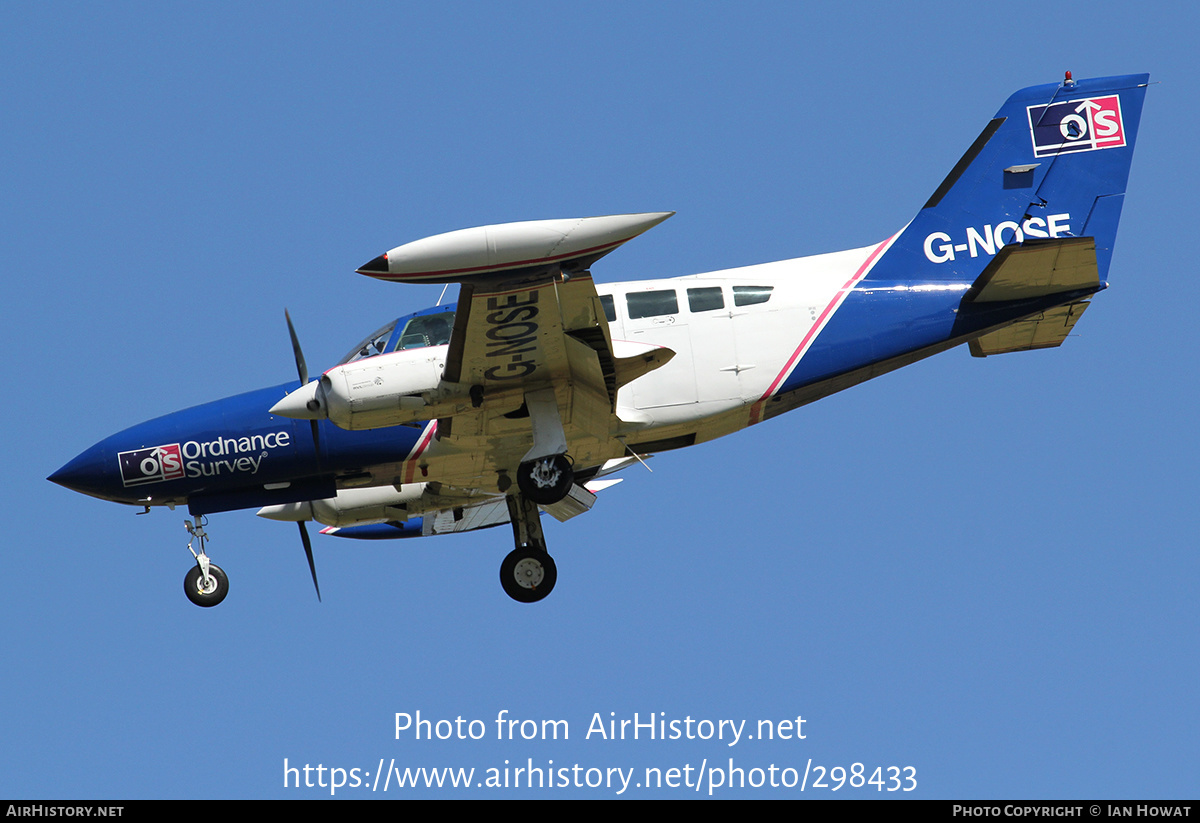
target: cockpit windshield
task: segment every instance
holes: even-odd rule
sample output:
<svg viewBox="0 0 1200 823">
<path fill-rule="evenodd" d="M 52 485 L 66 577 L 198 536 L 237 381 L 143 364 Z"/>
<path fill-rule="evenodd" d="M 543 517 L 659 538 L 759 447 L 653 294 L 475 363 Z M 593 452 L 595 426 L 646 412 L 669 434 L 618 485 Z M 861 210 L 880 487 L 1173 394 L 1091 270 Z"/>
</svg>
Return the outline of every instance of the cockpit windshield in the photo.
<svg viewBox="0 0 1200 823">
<path fill-rule="evenodd" d="M 398 321 L 393 321 L 367 337 L 339 361 L 338 365 L 344 364 L 368 357 L 383 353 L 395 327 Z"/>
<path fill-rule="evenodd" d="M 454 321 L 454 310 L 444 307 L 394 321 L 379 329 L 364 339 L 340 361 L 339 365 L 388 352 L 448 344 Z M 401 331 L 396 335 L 397 325 Z"/>
</svg>

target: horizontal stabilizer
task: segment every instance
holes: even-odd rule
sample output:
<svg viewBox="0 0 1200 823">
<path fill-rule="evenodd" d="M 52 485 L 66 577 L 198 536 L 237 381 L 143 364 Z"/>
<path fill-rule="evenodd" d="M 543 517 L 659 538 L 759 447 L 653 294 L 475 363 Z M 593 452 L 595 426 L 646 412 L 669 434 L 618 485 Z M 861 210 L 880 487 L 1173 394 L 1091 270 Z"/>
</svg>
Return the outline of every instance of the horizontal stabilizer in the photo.
<svg viewBox="0 0 1200 823">
<path fill-rule="evenodd" d="M 1049 239 L 1031 239 L 1019 244 L 1005 245 L 982 272 L 964 298 L 964 302 L 985 303 L 1028 299 L 1087 289 L 1097 290 L 1100 284 L 1096 260 L 1095 239 L 1090 237 L 1069 237 Z"/>
<path fill-rule="evenodd" d="M 1079 301 L 1066 305 L 1053 308 L 973 340 L 969 344 L 971 355 L 978 357 L 1011 352 L 1056 347 L 1062 344 L 1088 305 L 1088 301 Z"/>
</svg>

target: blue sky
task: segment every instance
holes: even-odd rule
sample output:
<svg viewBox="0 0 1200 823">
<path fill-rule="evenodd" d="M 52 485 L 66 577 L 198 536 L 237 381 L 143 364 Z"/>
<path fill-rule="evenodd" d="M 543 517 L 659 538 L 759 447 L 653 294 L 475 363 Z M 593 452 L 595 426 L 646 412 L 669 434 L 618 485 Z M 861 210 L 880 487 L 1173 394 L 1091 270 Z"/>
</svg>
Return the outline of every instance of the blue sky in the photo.
<svg viewBox="0 0 1200 823">
<path fill-rule="evenodd" d="M 284 789 L 284 763 L 376 773 L 380 761 L 411 767 L 603 769 L 711 767 L 913 767 L 919 797 L 1194 797 L 1200 735 L 1198 619 L 1195 265 L 1185 247 L 1194 230 L 1197 12 L 1184 4 L 971 7 L 949 4 L 605 4 L 158 4 L 6 4 L 0 12 L 1 259 L 8 293 L 0 339 L 9 358 L 3 553 L 0 795 L 34 797 L 326 797 L 330 788 Z M 238 512 L 211 517 L 211 555 L 231 576 L 230 598 L 212 611 L 190 606 L 180 588 L 190 562 L 180 511 L 145 516 L 47 484 L 44 477 L 98 439 L 160 413 L 294 378 L 282 308 L 290 308 L 312 369 L 328 366 L 371 328 L 436 301 L 440 288 L 378 284 L 352 269 L 390 247 L 436 232 L 512 220 L 663 210 L 679 214 L 595 267 L 598 281 L 672 276 L 867 245 L 904 226 L 1011 91 L 1060 79 L 1065 68 L 1080 77 L 1148 71 L 1152 74 L 1108 289 L 1061 349 L 977 360 L 957 349 L 715 443 L 655 458 L 653 474 L 635 469 L 583 519 L 546 526 L 560 574 L 555 594 L 532 609 L 507 600 L 495 579 L 510 536 L 500 531 L 392 544 L 313 539 L 325 603 L 317 604 L 295 528 Z M 629 719 L 804 720 L 805 740 L 585 740 L 592 717 Z M 420 711 L 423 719 L 481 719 L 489 732 L 481 741 L 396 739 L 394 715 Z M 568 721 L 568 741 L 495 740 L 499 712 L 511 718 Z M 430 796 L 612 797 L 602 788 L 431 790 Z M 691 788 L 631 788 L 624 796 L 694 797 Z M 797 790 L 746 787 L 715 796 L 801 796 Z M 426 794 L 344 787 L 339 798 Z M 880 796 L 850 787 L 803 796 Z"/>
</svg>

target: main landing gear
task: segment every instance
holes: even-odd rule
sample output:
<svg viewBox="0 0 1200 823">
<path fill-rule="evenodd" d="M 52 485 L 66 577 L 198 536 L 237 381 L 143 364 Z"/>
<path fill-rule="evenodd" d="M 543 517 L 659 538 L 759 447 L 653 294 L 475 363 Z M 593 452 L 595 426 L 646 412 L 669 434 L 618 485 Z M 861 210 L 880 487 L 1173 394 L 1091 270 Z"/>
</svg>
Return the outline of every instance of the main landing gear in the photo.
<svg viewBox="0 0 1200 823">
<path fill-rule="evenodd" d="M 542 457 L 520 463 L 517 473 L 517 483 L 522 495 L 538 505 L 550 505 L 558 502 L 566 496 L 574 482 L 573 468 L 569 459 L 565 454 L 556 454 Z"/>
<path fill-rule="evenodd" d="M 536 602 L 546 597 L 553 589 L 557 578 L 556 565 L 546 550 L 546 543 L 542 532 L 538 504 L 523 494 L 506 497 L 516 548 L 506 556 L 500 567 L 500 581 L 505 592 L 513 599 L 525 603 Z"/>
<path fill-rule="evenodd" d="M 547 596 L 553 588 L 557 577 L 556 565 L 551 557 L 546 552 L 526 547 L 518 547 L 508 554 L 501 565 L 500 572 L 501 583 L 506 593 L 515 600 L 527 603 L 539 601 Z"/>
<path fill-rule="evenodd" d="M 196 560 L 197 565 L 190 570 L 185 577 L 184 588 L 186 595 L 191 602 L 202 607 L 212 607 L 223 601 L 228 593 L 229 585 L 227 576 L 219 566 L 211 563 L 204 550 L 207 536 L 203 529 L 203 522 L 201 516 L 196 516 L 193 523 L 185 522 L 185 526 L 192 538 L 187 545 Z M 199 542 L 199 552 L 192 548 L 195 541 Z"/>
<path fill-rule="evenodd" d="M 546 539 L 542 534 L 541 513 L 537 506 L 551 506 L 565 498 L 575 483 L 575 472 L 567 452 L 567 437 L 564 432 L 554 389 L 540 389 L 524 394 L 534 443 L 517 468 L 517 494 L 508 496 L 508 518 L 513 528 L 513 540 L 517 545 L 500 565 L 500 584 L 509 597 L 522 603 L 535 603 L 550 593 L 558 579 L 558 570 L 546 549 Z"/>
<path fill-rule="evenodd" d="M 553 389 L 543 389 L 525 394 L 525 403 L 530 415 L 533 444 L 518 466 L 517 481 L 521 496 L 538 505 L 551 505 L 560 501 L 569 493 L 574 481 L 572 462 L 567 455 L 568 445 L 562 425 L 557 399 Z"/>
</svg>

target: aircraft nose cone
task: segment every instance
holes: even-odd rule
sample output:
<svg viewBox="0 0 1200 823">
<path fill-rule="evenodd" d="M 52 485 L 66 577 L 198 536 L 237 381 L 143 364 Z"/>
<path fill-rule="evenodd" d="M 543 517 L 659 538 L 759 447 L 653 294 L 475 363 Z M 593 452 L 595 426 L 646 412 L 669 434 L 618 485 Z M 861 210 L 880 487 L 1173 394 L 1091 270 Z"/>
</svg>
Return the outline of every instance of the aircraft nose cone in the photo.
<svg viewBox="0 0 1200 823">
<path fill-rule="evenodd" d="M 48 477 L 48 480 L 64 487 L 78 492 L 95 496 L 102 496 L 108 485 L 108 463 L 105 449 L 98 445 L 83 452 Z"/>
<path fill-rule="evenodd" d="M 389 273 L 389 267 L 387 254 L 385 253 L 373 259 L 356 270 L 359 273 L 372 273 L 376 274 L 381 273 Z"/>
</svg>

